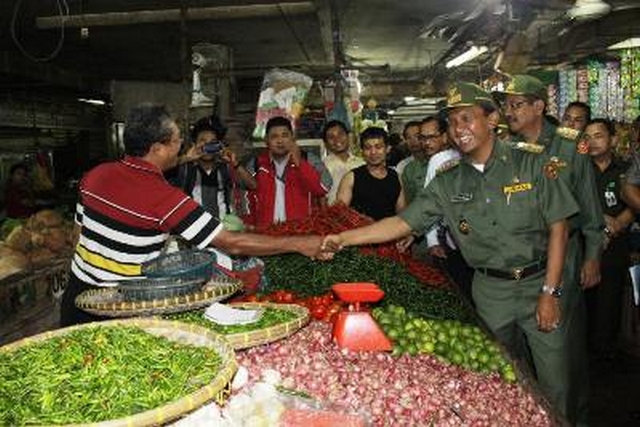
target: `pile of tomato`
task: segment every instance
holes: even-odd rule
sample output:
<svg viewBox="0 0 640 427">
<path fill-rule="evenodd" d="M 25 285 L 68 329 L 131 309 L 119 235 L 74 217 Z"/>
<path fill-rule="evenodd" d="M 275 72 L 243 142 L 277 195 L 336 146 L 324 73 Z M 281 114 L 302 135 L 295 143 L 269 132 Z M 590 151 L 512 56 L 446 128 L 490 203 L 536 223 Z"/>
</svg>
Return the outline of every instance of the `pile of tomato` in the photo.
<svg viewBox="0 0 640 427">
<path fill-rule="evenodd" d="M 331 292 L 319 296 L 303 297 L 299 296 L 292 292 L 282 290 L 278 290 L 271 293 L 263 294 L 251 294 L 235 298 L 233 302 L 268 302 L 292 304 L 297 304 L 306 307 L 309 311 L 312 318 L 316 320 L 324 321 L 333 323 L 338 313 L 345 307 L 345 303 L 337 300 Z"/>
</svg>

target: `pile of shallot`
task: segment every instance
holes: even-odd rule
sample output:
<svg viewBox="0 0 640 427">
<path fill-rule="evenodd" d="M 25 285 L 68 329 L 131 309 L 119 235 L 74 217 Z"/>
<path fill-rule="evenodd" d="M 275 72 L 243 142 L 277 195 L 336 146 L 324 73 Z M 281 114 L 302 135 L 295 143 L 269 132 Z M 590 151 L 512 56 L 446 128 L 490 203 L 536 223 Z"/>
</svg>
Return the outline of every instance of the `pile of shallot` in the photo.
<svg viewBox="0 0 640 427">
<path fill-rule="evenodd" d="M 238 362 L 249 370 L 249 382 L 258 381 L 264 369 L 272 369 L 280 373 L 284 387 L 303 391 L 320 400 L 365 414 L 374 426 L 531 426 L 552 426 L 553 420 L 531 394 L 517 384 L 507 384 L 496 374 L 487 375 L 465 370 L 428 355 L 394 357 L 384 352 L 354 352 L 339 348 L 331 339 L 330 325 L 320 322 L 315 322 L 287 339 L 238 353 Z"/>
</svg>

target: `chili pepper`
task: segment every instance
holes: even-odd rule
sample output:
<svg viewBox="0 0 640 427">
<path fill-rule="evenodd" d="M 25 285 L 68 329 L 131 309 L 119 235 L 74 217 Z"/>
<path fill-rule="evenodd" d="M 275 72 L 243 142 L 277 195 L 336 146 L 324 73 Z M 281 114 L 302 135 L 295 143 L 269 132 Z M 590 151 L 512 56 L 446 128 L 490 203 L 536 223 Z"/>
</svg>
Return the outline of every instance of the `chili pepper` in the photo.
<svg viewBox="0 0 640 427">
<path fill-rule="evenodd" d="M 214 379 L 220 368 L 221 359 L 214 349 L 184 345 L 150 334 L 138 328 L 117 326 L 99 326 L 73 331 L 62 337 L 57 337 L 9 351 L 0 351 L 0 425 L 51 424 L 84 424 L 116 419 L 161 406 L 193 392 Z"/>
</svg>

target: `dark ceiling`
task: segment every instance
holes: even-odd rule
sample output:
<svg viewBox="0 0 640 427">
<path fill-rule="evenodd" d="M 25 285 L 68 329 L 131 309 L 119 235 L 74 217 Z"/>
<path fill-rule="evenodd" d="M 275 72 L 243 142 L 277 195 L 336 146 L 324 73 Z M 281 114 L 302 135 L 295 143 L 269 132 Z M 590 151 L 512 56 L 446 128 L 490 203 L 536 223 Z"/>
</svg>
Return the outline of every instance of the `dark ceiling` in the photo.
<svg viewBox="0 0 640 427">
<path fill-rule="evenodd" d="M 573 0 L 324 0 L 286 2 L 251 0 L 216 1 L 198 0 L 1 0 L 0 5 L 0 84 L 3 90 L 36 85 L 59 86 L 99 90 L 112 80 L 132 80 L 186 82 L 191 78 L 191 47 L 198 43 L 211 43 L 227 46 L 232 52 L 232 67 L 219 73 L 247 79 L 259 79 L 267 69 L 275 66 L 302 71 L 315 77 L 326 77 L 339 67 L 356 68 L 371 82 L 413 82 L 438 91 L 438 83 L 454 76 L 486 74 L 492 70 L 499 51 L 507 47 L 505 66 L 539 67 L 580 60 L 586 56 L 605 53 L 608 45 L 632 36 L 640 36 L 640 0 L 607 0 L 614 8 L 606 16 L 583 23 L 568 20 L 564 13 L 574 4 Z M 466 49 L 470 43 L 484 44 L 490 47 L 489 53 L 463 67 L 451 71 L 444 68 L 445 62 Z"/>
</svg>

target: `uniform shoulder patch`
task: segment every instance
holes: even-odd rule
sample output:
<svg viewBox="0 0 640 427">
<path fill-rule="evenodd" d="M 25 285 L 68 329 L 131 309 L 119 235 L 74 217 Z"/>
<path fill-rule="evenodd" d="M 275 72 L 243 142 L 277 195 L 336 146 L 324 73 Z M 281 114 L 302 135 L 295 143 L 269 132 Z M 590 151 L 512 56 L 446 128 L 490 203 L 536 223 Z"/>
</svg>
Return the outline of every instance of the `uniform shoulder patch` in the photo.
<svg viewBox="0 0 640 427">
<path fill-rule="evenodd" d="M 538 154 L 542 153 L 546 149 L 543 145 L 535 143 L 517 142 L 511 142 L 511 147 L 516 150 L 528 152 Z"/>
<path fill-rule="evenodd" d="M 573 141 L 577 139 L 580 134 L 581 133 L 577 130 L 571 128 L 565 127 L 558 127 L 556 130 L 556 134 L 562 137 Z"/>
<path fill-rule="evenodd" d="M 452 159 L 445 162 L 436 169 L 436 175 L 439 175 L 445 172 L 454 168 L 460 164 L 460 159 Z"/>
<path fill-rule="evenodd" d="M 584 139 L 581 139 L 576 145 L 576 151 L 580 154 L 588 154 L 589 150 L 589 146 L 588 142 Z"/>
</svg>

